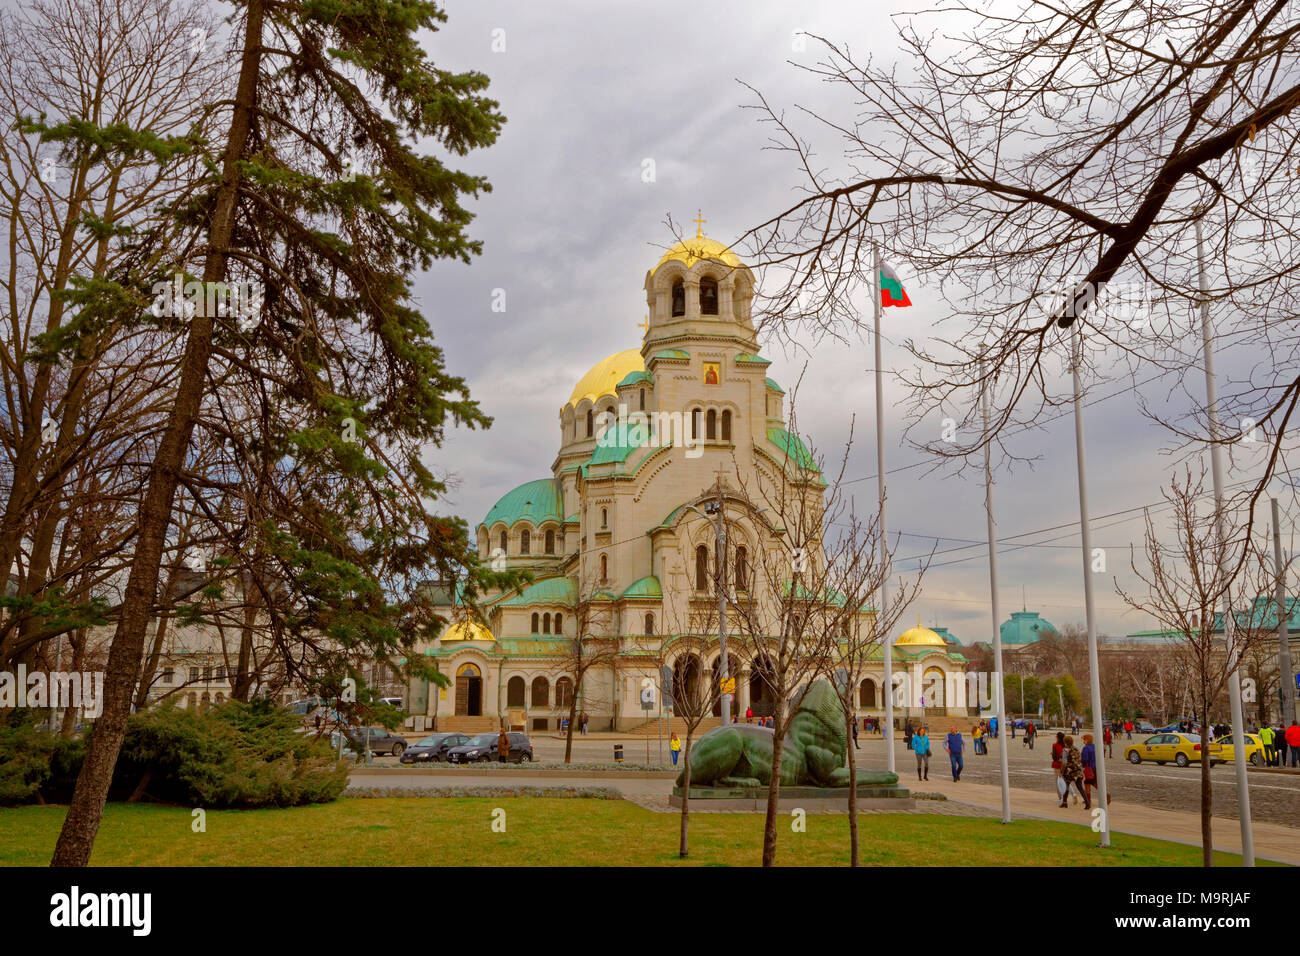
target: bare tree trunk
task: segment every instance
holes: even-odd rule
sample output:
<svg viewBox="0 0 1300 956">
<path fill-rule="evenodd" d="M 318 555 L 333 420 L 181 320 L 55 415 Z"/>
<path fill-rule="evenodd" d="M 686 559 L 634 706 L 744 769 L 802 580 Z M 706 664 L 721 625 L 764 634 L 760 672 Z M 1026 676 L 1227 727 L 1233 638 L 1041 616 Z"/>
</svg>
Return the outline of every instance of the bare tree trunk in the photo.
<svg viewBox="0 0 1300 956">
<path fill-rule="evenodd" d="M 784 720 L 779 715 L 774 718 L 774 731 L 773 760 L 766 812 L 762 861 L 764 867 L 775 866 L 776 841 L 777 837 L 776 823 L 777 809 L 780 793 L 780 775 L 783 753 Z M 783 692 L 777 700 L 785 699 Z M 779 702 L 775 710 L 781 710 Z"/>
<path fill-rule="evenodd" d="M 566 742 L 564 763 L 568 765 L 571 761 L 572 743 L 576 714 L 577 688 L 576 685 L 572 694 L 571 693 L 569 712 L 568 725 L 566 735 Z"/>
<path fill-rule="evenodd" d="M 71 668 L 74 673 L 82 670 L 84 663 L 84 651 L 86 644 L 86 633 L 84 629 L 78 629 L 69 633 L 69 642 L 72 648 L 72 659 Z M 65 708 L 59 735 L 66 738 L 72 737 L 80 715 L 80 706 L 70 706 Z"/>
<path fill-rule="evenodd" d="M 689 794 L 691 783 L 691 750 L 693 739 L 693 728 L 688 727 L 684 751 L 684 761 L 681 816 L 680 823 L 679 858 L 687 858 L 689 850 L 688 836 L 689 826 Z"/>
<path fill-rule="evenodd" d="M 846 741 L 849 745 L 847 749 L 848 757 L 849 782 L 848 805 L 851 852 L 851 867 L 859 867 L 859 838 L 857 814 L 856 761 L 854 742 L 852 736 L 852 713 L 846 715 Z"/>
<path fill-rule="evenodd" d="M 150 472 L 149 483 L 141 504 L 135 549 L 118 624 L 110 651 L 104 687 L 104 706 L 78 779 L 52 860 L 51 866 L 84 866 L 88 864 L 125 731 L 141 663 L 145 636 L 155 601 L 161 563 L 176 487 L 201 401 L 212 348 L 213 317 L 200 307 L 192 320 L 175 399 Z M 233 228 L 240 174 L 237 164 L 243 155 L 252 123 L 260 63 L 264 8 L 263 0 L 250 0 L 247 9 L 246 32 L 231 127 L 211 220 L 203 280 L 207 284 L 224 280 Z"/>
<path fill-rule="evenodd" d="M 1208 730 L 1208 697 L 1203 695 L 1201 747 L 1201 824 L 1203 851 L 1203 867 L 1213 868 L 1212 810 L 1213 798 L 1210 770 L 1211 764 L 1208 743 L 1208 734 L 1204 731 Z"/>
</svg>

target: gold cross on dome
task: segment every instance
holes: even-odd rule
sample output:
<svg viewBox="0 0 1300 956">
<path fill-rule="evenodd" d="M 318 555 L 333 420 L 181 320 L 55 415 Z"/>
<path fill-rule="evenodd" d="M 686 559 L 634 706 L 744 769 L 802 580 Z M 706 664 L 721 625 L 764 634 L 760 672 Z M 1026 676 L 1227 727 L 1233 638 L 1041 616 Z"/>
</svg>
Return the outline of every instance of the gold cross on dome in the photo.
<svg viewBox="0 0 1300 956">
<path fill-rule="evenodd" d="M 644 319 L 642 323 L 638 323 L 637 326 L 643 329 L 643 339 L 648 330 L 648 314 Z"/>
<path fill-rule="evenodd" d="M 702 238 L 702 226 L 707 220 L 703 219 L 702 214 L 702 210 L 697 210 L 697 217 L 694 221 L 697 225 L 697 238 Z"/>
</svg>

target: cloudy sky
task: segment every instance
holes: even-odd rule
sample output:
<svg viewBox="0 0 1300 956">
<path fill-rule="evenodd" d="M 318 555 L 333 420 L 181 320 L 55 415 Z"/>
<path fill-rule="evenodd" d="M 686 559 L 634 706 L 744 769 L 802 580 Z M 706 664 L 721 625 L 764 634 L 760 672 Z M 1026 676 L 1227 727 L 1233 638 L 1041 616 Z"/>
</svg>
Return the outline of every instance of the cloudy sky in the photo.
<svg viewBox="0 0 1300 956">
<path fill-rule="evenodd" d="M 687 222 L 702 208 L 708 235 L 727 243 L 787 204 L 799 179 L 787 155 L 770 150 L 746 82 L 780 105 L 815 104 L 824 91 L 790 62 L 814 63 L 815 47 L 799 53 L 793 38 L 802 31 L 839 39 L 885 63 L 896 57 L 899 2 L 781 4 L 664 2 L 649 4 L 449 0 L 449 22 L 427 45 L 439 67 L 485 71 L 508 122 L 497 145 L 460 162 L 463 168 L 488 175 L 494 191 L 477 203 L 473 234 L 485 242 L 485 254 L 471 266 L 439 263 L 415 287 L 455 373 L 463 375 L 495 424 L 486 432 L 456 432 L 429 460 L 458 478 L 446 508 L 476 524 L 499 496 L 523 481 L 548 475 L 558 444 L 557 413 L 580 375 L 608 354 L 640 345 L 644 275 L 673 239 L 665 221 Z M 916 609 L 926 625 L 943 624 L 965 642 L 991 635 L 983 488 L 978 478 L 929 471 L 921 453 L 902 442 L 902 386 L 886 376 L 889 527 L 904 557 L 939 551 Z M 1032 467 L 999 470 L 997 485 L 1002 618 L 1025 604 L 1059 626 L 1084 620 L 1073 421 L 1066 415 L 1019 440 L 1017 452 L 1038 458 Z M 1142 540 L 1142 505 L 1157 503 L 1172 465 L 1168 435 L 1142 417 L 1127 382 L 1099 383 L 1085 415 L 1094 546 L 1107 549 L 1107 574 L 1095 576 L 1100 632 L 1120 635 L 1152 625 L 1122 606 L 1112 576 L 1129 585 L 1128 545 Z M 764 342 L 773 377 L 788 387 L 807 363 L 799 426 L 827 453 L 843 446 L 852 416 L 858 417 L 851 486 L 860 503 L 875 497 L 874 398 L 870 341 L 811 347 L 809 354 L 787 354 Z M 907 364 L 902 339 L 924 340 L 940 315 L 938 295 L 900 268 L 916 308 L 887 311 L 883 363 L 887 371 Z M 1178 382 L 1168 378 L 1145 387 L 1144 394 L 1159 403 Z M 1253 472 L 1247 455 L 1228 480 L 1241 481 Z M 505 290 L 506 312 L 490 309 L 495 289 Z M 655 181 L 642 182 L 646 159 L 654 161 Z"/>
</svg>

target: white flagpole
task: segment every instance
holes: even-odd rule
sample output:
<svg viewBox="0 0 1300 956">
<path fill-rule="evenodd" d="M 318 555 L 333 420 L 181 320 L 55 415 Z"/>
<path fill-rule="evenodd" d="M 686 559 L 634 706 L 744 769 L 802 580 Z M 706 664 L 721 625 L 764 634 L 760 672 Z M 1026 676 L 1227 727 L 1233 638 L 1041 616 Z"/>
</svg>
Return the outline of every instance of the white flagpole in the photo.
<svg viewBox="0 0 1300 956">
<path fill-rule="evenodd" d="M 1201 218 L 1195 219 L 1195 231 L 1199 290 L 1201 294 L 1201 320 L 1208 420 L 1211 441 L 1210 450 L 1215 501 L 1220 573 L 1225 578 L 1229 559 L 1227 549 L 1229 534 L 1225 508 L 1222 455 L 1216 381 L 1210 322 L 1210 306 L 1204 257 Z M 1231 672 L 1228 685 L 1233 741 L 1244 741 L 1244 723 L 1237 643 L 1235 637 L 1230 591 L 1225 591 L 1223 606 L 1224 632 Z M 1244 747 L 1234 747 L 1234 768 L 1236 772 L 1238 807 L 1241 834 L 1243 866 L 1255 867 L 1252 819 Z M 1202 714 L 1203 760 L 1208 756 L 1209 714 Z"/>
<path fill-rule="evenodd" d="M 984 382 L 984 364 L 981 358 L 979 368 L 982 385 L 982 410 L 985 442 L 984 459 L 986 490 L 986 505 L 992 620 L 992 634 L 995 670 L 993 691 L 996 696 L 999 734 L 999 753 L 1002 806 L 1002 824 L 1011 823 L 1011 813 L 1009 775 L 1008 729 L 1005 705 L 1002 646 L 1000 635 L 1000 617 L 996 534 L 995 525 L 990 443 L 988 437 L 990 414 L 989 386 Z"/>
<path fill-rule="evenodd" d="M 881 559 L 886 571 L 880 587 L 880 616 L 887 617 L 888 598 L 887 593 L 889 562 L 886 526 L 886 501 L 883 393 L 883 367 L 881 337 L 881 257 L 878 247 L 873 245 L 874 276 L 874 341 L 879 523 Z M 892 665 L 892 634 L 886 632 L 883 636 L 882 647 L 884 672 L 885 722 L 884 733 L 888 772 L 896 772 L 896 766 L 893 730 L 894 719 Z"/>
<path fill-rule="evenodd" d="M 1097 780 L 1097 805 L 1094 809 L 1094 821 L 1098 821 L 1102 847 L 1110 847 L 1104 741 L 1104 720 L 1102 712 L 1094 594 L 1091 563 L 1092 559 L 1091 529 L 1087 496 L 1084 430 L 1082 415 L 1082 392 L 1080 368 L 1082 360 L 1082 321 L 1076 317 L 1072 341 L 1074 346 L 1072 355 L 1073 397 L 1084 585 L 1091 700 L 1093 715 L 1094 756 Z"/>
</svg>

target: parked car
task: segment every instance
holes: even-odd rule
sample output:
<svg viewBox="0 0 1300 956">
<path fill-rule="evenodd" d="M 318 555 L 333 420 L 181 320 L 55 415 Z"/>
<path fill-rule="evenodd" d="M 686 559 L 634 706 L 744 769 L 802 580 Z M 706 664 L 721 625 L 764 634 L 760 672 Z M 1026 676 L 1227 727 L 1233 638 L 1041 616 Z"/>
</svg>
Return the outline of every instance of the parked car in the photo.
<svg viewBox="0 0 1300 956">
<path fill-rule="evenodd" d="M 381 698 L 377 698 L 375 702 L 379 704 L 386 704 L 399 710 L 403 710 L 403 699 L 400 697 L 383 697 Z"/>
<path fill-rule="evenodd" d="M 448 751 L 454 747 L 459 747 L 470 740 L 470 736 L 459 732 L 445 732 L 429 735 L 407 748 L 400 758 L 402 764 L 412 764 L 422 762 L 437 762 L 445 760 Z"/>
<path fill-rule="evenodd" d="M 349 728 L 345 732 L 354 749 L 363 751 L 368 743 L 371 752 L 377 754 L 390 754 L 399 758 L 408 747 L 406 740 L 381 726 L 370 726 L 367 738 L 367 727 Z"/>
<path fill-rule="evenodd" d="M 1186 767 L 1192 761 L 1200 761 L 1203 750 L 1201 736 L 1193 734 L 1173 733 L 1155 734 L 1144 741 L 1130 744 L 1124 750 L 1125 758 L 1132 764 L 1139 764 L 1146 760 L 1151 760 L 1162 766 L 1171 761 L 1182 767 Z M 1221 762 L 1222 745 L 1212 741 L 1207 744 L 1212 764 L 1217 761 Z"/>
<path fill-rule="evenodd" d="M 1134 720 L 1134 728 L 1137 732 L 1149 734 L 1155 734 L 1159 730 L 1148 720 L 1144 719 Z"/>
<path fill-rule="evenodd" d="M 1262 741 L 1258 736 L 1250 734 L 1243 735 L 1247 742 L 1245 754 L 1248 762 L 1254 766 L 1261 766 L 1264 762 L 1264 749 Z M 1217 760 L 1226 763 L 1235 760 L 1233 737 L 1230 733 L 1213 741 L 1221 746 L 1222 750 Z"/>
<path fill-rule="evenodd" d="M 476 735 L 462 745 L 449 749 L 446 756 L 447 762 L 455 764 L 477 762 L 489 762 L 498 760 L 498 732 L 489 732 Z M 533 747 L 527 736 L 519 732 L 509 732 L 507 735 L 510 745 L 507 761 L 518 763 L 533 761 Z"/>
</svg>

